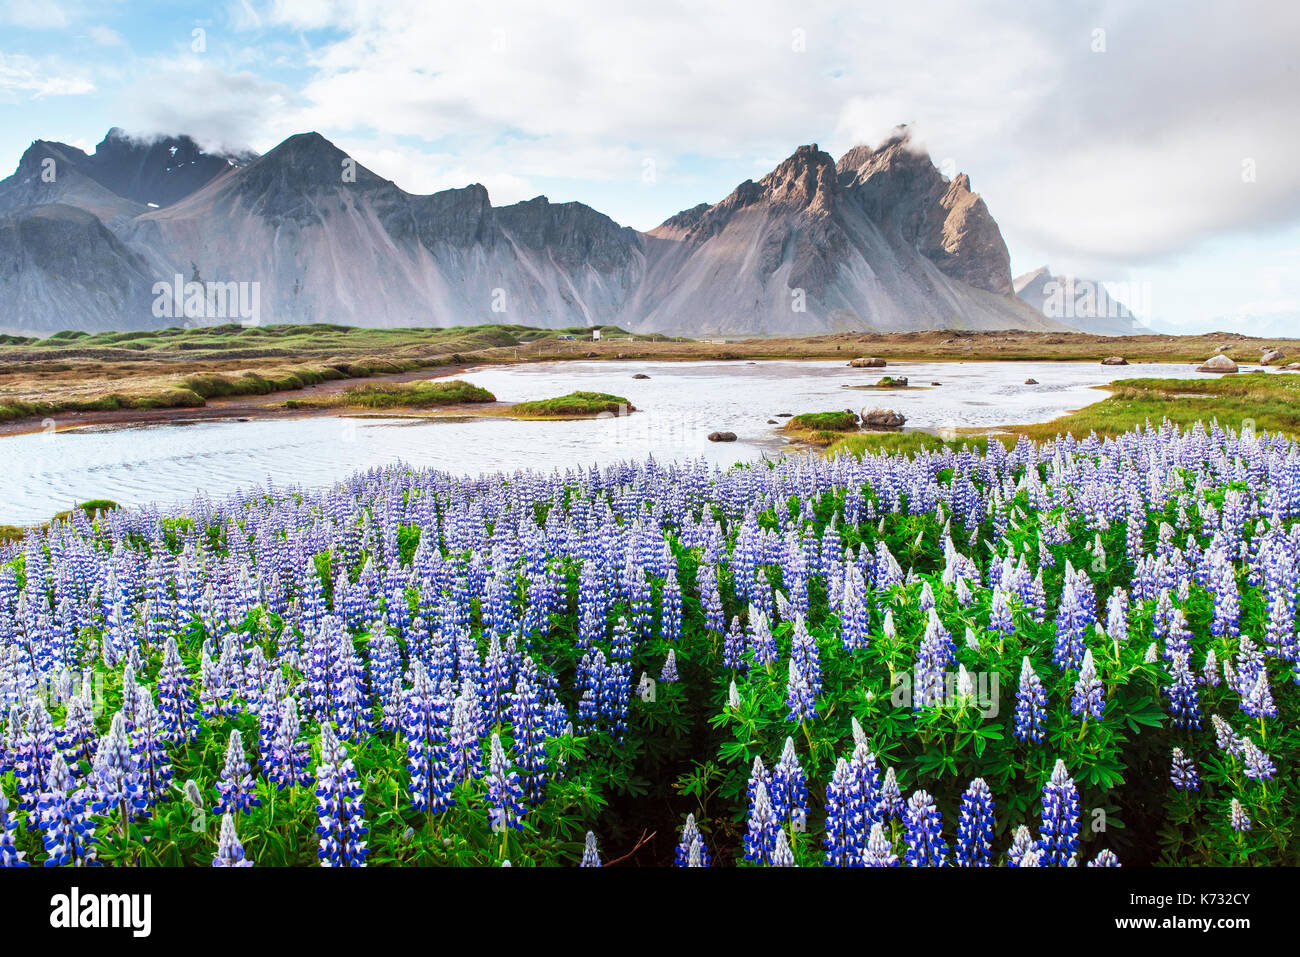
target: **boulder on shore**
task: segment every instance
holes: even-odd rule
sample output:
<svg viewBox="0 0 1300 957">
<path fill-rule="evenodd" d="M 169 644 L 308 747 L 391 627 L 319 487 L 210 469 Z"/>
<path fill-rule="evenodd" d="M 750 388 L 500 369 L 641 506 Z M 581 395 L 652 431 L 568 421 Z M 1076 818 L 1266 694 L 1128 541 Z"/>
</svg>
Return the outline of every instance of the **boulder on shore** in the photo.
<svg viewBox="0 0 1300 957">
<path fill-rule="evenodd" d="M 895 430 L 901 428 L 907 420 L 905 416 L 893 410 L 877 408 L 863 410 L 860 415 L 863 428 L 882 430 Z"/>
<path fill-rule="evenodd" d="M 1121 356 L 1110 356 L 1101 360 L 1101 364 L 1107 366 L 1124 366 L 1128 365 L 1127 359 Z"/>
<path fill-rule="evenodd" d="M 1197 367 L 1197 371 L 1213 373 L 1235 373 L 1239 370 L 1236 362 L 1221 353 L 1211 358 L 1204 363 Z"/>
<path fill-rule="evenodd" d="M 647 374 L 641 373 L 637 373 L 631 378 L 638 380 L 645 380 L 650 378 Z"/>
<path fill-rule="evenodd" d="M 1026 385 L 1035 385 L 1039 384 L 1037 380 L 1031 377 L 1026 379 L 1024 383 Z"/>
<path fill-rule="evenodd" d="M 903 377 L 895 378 L 887 376 L 882 378 L 876 383 L 876 387 L 881 388 L 907 388 L 909 384 L 909 377 Z"/>
<path fill-rule="evenodd" d="M 737 436 L 734 432 L 726 431 L 717 431 L 709 433 L 707 437 L 710 442 L 731 442 L 737 440 Z"/>
<path fill-rule="evenodd" d="M 878 357 L 859 357 L 850 361 L 849 366 L 855 368 L 883 368 L 887 366 L 886 360 Z"/>
<path fill-rule="evenodd" d="M 1260 363 L 1266 366 L 1279 361 L 1285 358 L 1285 354 L 1275 348 L 1267 351 L 1261 356 Z"/>
</svg>

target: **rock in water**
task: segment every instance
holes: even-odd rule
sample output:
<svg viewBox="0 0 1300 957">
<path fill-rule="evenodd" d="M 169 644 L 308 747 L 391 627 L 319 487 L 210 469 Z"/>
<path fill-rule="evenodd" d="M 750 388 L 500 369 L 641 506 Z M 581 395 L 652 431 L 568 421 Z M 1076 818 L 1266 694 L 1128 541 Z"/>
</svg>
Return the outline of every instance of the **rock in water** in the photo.
<svg viewBox="0 0 1300 957">
<path fill-rule="evenodd" d="M 709 433 L 707 437 L 710 442 L 731 442 L 737 440 L 737 436 L 734 432 L 726 431 L 717 431 Z"/>
<path fill-rule="evenodd" d="M 1024 383 L 1026 385 L 1035 385 L 1039 384 L 1037 380 L 1031 377 L 1026 379 Z"/>
<path fill-rule="evenodd" d="M 1239 370 L 1237 363 L 1223 354 L 1217 354 L 1198 367 L 1198 371 L 1202 372 L 1219 373 L 1235 373 Z"/>
<path fill-rule="evenodd" d="M 905 416 L 895 411 L 881 408 L 864 409 L 861 414 L 861 421 L 864 428 L 883 430 L 895 430 L 901 428 L 907 420 Z"/>
<path fill-rule="evenodd" d="M 859 357 L 850 361 L 849 366 L 855 368 L 882 368 L 886 367 L 887 363 L 885 359 L 877 357 Z"/>
<path fill-rule="evenodd" d="M 633 379 L 641 380 L 645 380 L 650 378 L 649 376 L 643 373 L 638 373 L 633 376 Z"/>
<path fill-rule="evenodd" d="M 1285 358 L 1285 354 L 1276 349 L 1272 349 L 1265 352 L 1260 359 L 1261 365 L 1269 365 Z"/>
<path fill-rule="evenodd" d="M 1102 360 L 1100 364 L 1107 366 L 1124 366 L 1128 365 L 1127 359 L 1121 356 L 1110 356 Z"/>
</svg>

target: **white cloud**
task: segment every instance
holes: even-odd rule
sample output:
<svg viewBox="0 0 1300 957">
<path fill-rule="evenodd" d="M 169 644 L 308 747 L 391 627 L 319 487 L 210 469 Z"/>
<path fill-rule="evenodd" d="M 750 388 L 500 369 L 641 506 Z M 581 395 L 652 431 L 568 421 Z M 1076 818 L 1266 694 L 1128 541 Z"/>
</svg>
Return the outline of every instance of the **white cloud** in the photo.
<svg viewBox="0 0 1300 957">
<path fill-rule="evenodd" d="M 62 6 L 52 0 L 3 0 L 0 4 L 0 21 L 20 27 L 32 29 L 62 29 L 68 25 L 68 18 Z"/>
<path fill-rule="evenodd" d="M 102 46 L 111 47 L 122 46 L 125 42 L 121 34 L 111 28 L 100 25 L 90 27 L 89 33 L 92 40 L 96 43 Z"/>
<path fill-rule="evenodd" d="M 0 53 L 0 95 L 10 100 L 23 98 L 42 99 L 47 97 L 86 94 L 95 90 L 95 85 L 83 76 L 66 75 L 64 68 L 48 60 L 38 60 L 25 56 Z"/>
</svg>

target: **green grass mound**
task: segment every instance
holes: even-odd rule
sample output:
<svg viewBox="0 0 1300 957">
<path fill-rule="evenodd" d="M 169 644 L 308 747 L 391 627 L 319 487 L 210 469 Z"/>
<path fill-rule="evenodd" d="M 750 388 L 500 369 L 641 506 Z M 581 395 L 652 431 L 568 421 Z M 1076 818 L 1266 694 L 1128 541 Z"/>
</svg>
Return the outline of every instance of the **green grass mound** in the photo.
<svg viewBox="0 0 1300 957">
<path fill-rule="evenodd" d="M 554 398 L 517 403 L 511 409 L 511 414 L 518 417 L 548 417 L 593 416 L 605 413 L 617 415 L 637 411 L 626 398 L 605 393 L 581 391 Z"/>
<path fill-rule="evenodd" d="M 490 391 L 460 380 L 437 380 L 406 383 L 379 383 L 362 385 L 346 389 L 341 395 L 342 405 L 369 408 L 419 408 L 435 406 L 493 402 L 497 399 Z"/>
</svg>

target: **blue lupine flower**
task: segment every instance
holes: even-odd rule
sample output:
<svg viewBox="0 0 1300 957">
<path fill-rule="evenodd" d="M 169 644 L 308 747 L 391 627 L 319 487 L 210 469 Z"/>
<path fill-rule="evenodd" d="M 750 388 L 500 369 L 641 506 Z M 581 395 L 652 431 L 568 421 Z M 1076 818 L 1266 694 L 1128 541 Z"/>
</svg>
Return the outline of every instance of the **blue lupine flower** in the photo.
<svg viewBox="0 0 1300 957">
<path fill-rule="evenodd" d="M 136 726 L 132 736 L 134 769 L 139 785 L 135 801 L 136 810 L 143 816 L 148 814 L 161 797 L 172 776 L 171 764 L 165 749 L 165 728 L 150 691 L 142 687 L 137 701 L 136 716 Z"/>
<path fill-rule="evenodd" d="M 369 830 L 365 822 L 364 793 L 351 758 L 330 723 L 321 727 L 321 759 L 317 767 L 315 795 L 318 799 L 317 812 L 319 821 L 316 831 L 320 837 L 318 857 L 322 867 L 364 867 L 368 851 L 366 838 Z"/>
<path fill-rule="evenodd" d="M 864 846 L 864 817 L 861 796 L 848 762 L 841 757 L 837 762 L 830 782 L 827 787 L 826 808 L 826 863 L 830 866 L 861 866 Z"/>
<path fill-rule="evenodd" d="M 914 867 L 933 866 L 946 866 L 949 849 L 941 834 L 942 818 L 931 796 L 925 790 L 918 790 L 908 799 L 905 818 L 907 851 L 905 857 L 907 864 Z"/>
<path fill-rule="evenodd" d="M 1180 652 L 1175 654 L 1171 668 L 1172 681 L 1166 690 L 1170 700 L 1170 710 L 1173 726 L 1179 728 L 1200 728 L 1200 709 L 1196 677 L 1189 668 L 1187 656 Z"/>
<path fill-rule="evenodd" d="M 773 769 L 770 796 L 774 812 L 781 823 L 789 821 L 800 827 L 805 825 L 808 790 L 806 776 L 797 758 L 792 737 L 787 736 L 780 759 Z"/>
<path fill-rule="evenodd" d="M 971 867 L 987 867 L 991 865 L 994 828 L 994 811 L 993 796 L 986 782 L 981 778 L 975 778 L 963 796 L 959 816 L 958 835 L 955 855 L 958 866 Z"/>
<path fill-rule="evenodd" d="M 1275 775 L 1277 769 L 1267 754 L 1261 749 L 1248 737 L 1243 737 L 1241 742 L 1242 756 L 1246 766 L 1244 772 L 1246 777 L 1257 780 L 1271 780 Z"/>
<path fill-rule="evenodd" d="M 198 724 L 195 714 L 195 706 L 190 675 L 180 657 L 175 636 L 169 636 L 165 644 L 163 662 L 157 683 L 159 699 L 159 708 L 165 731 L 166 740 L 172 743 L 184 743 L 195 739 L 198 734 Z"/>
<path fill-rule="evenodd" d="M 678 680 L 678 674 L 674 648 L 670 649 L 667 654 L 663 668 L 661 672 L 660 681 L 667 683 L 671 683 Z"/>
<path fill-rule="evenodd" d="M 0 787 L 0 867 L 26 867 L 30 865 L 25 859 L 25 853 L 16 849 L 14 834 L 18 823 L 16 814 L 11 813 L 8 799 L 4 793 L 3 787 Z"/>
<path fill-rule="evenodd" d="M 232 730 L 229 738 L 221 777 L 217 784 L 218 799 L 212 811 L 217 814 L 232 813 L 250 813 L 252 808 L 261 804 L 254 791 L 254 783 L 239 730 Z"/>
<path fill-rule="evenodd" d="M 120 711 L 114 714 L 109 731 L 100 741 L 92 767 L 94 800 L 93 805 L 95 813 L 105 815 L 115 808 L 120 811 L 119 821 L 124 829 L 129 816 L 128 806 L 137 793 L 138 783 L 129 740 L 125 728 L 125 720 Z"/>
<path fill-rule="evenodd" d="M 95 863 L 95 828 L 93 820 L 87 813 L 85 796 L 82 792 L 73 790 L 73 778 L 61 753 L 56 753 L 52 759 L 47 776 L 47 791 L 41 796 L 38 806 L 40 826 L 45 832 L 43 841 L 47 856 L 45 866 L 86 865 Z"/>
<path fill-rule="evenodd" d="M 507 828 L 523 829 L 522 817 L 528 812 L 522 803 L 523 794 L 520 786 L 518 774 L 510 769 L 499 734 L 494 732 L 491 737 L 486 778 L 487 790 L 486 798 L 489 810 L 489 823 L 495 833 L 504 833 Z"/>
<path fill-rule="evenodd" d="M 1035 867 L 1040 866 L 1042 856 L 1039 843 L 1034 839 L 1026 826 L 1020 825 L 1013 834 L 1012 844 L 1008 852 L 1007 861 L 1007 867 Z"/>
<path fill-rule="evenodd" d="M 29 829 L 35 829 L 35 815 L 30 813 L 35 809 L 37 799 L 46 789 L 45 773 L 58 746 L 57 735 L 48 711 L 42 698 L 36 697 L 27 715 L 25 723 L 14 750 L 13 763 L 19 809 L 29 812 Z"/>
<path fill-rule="evenodd" d="M 676 852 L 675 859 L 676 866 L 681 867 L 697 866 L 708 867 L 710 862 L 709 854 L 703 840 L 702 835 L 693 814 L 688 814 Z"/>
<path fill-rule="evenodd" d="M 287 694 L 280 703 L 274 733 L 263 770 L 269 782 L 275 784 L 278 791 L 287 787 L 305 786 L 311 783 L 310 748 L 308 741 L 300 736 L 301 724 L 296 698 Z"/>
<path fill-rule="evenodd" d="M 1200 781 L 1198 772 L 1190 758 L 1187 757 L 1181 748 L 1174 748 L 1172 754 L 1171 771 L 1170 775 L 1173 786 L 1180 790 L 1199 790 Z"/>
<path fill-rule="evenodd" d="M 885 770 L 884 780 L 880 790 L 880 807 L 883 816 L 896 819 L 902 820 L 905 814 L 905 804 L 901 794 L 901 789 L 897 781 L 894 769 L 890 767 Z"/>
<path fill-rule="evenodd" d="M 537 670 L 531 659 L 525 659 L 508 711 L 513 737 L 513 749 L 517 758 L 523 794 L 529 803 L 536 804 L 543 799 L 548 781 L 545 719 L 533 676 Z"/>
<path fill-rule="evenodd" d="M 745 849 L 745 860 L 755 864 L 770 865 L 775 847 L 776 837 L 780 827 L 770 799 L 767 783 L 761 780 L 757 784 L 751 803 L 748 819 L 748 828 L 744 843 Z"/>
<path fill-rule="evenodd" d="M 796 864 L 791 846 L 784 830 L 777 830 L 776 839 L 772 854 L 771 867 L 792 867 Z"/>
<path fill-rule="evenodd" d="M 253 867 L 253 862 L 245 857 L 244 849 L 237 836 L 233 814 L 225 813 L 221 820 L 218 850 L 212 862 L 212 867 Z"/>
<path fill-rule="evenodd" d="M 881 822 L 874 822 L 871 826 L 870 833 L 863 853 L 862 862 L 865 867 L 899 867 L 899 861 L 884 833 Z"/>
<path fill-rule="evenodd" d="M 1101 849 L 1094 859 L 1088 862 L 1086 866 L 1091 867 L 1121 867 L 1119 859 L 1115 853 L 1108 849 Z"/>
<path fill-rule="evenodd" d="M 1049 780 L 1043 787 L 1039 847 L 1043 855 L 1042 866 L 1071 866 L 1076 863 L 1080 825 L 1080 811 L 1078 789 L 1067 771 L 1064 762 L 1058 759 Z"/>
<path fill-rule="evenodd" d="M 1030 663 L 1029 659 L 1026 655 L 1022 661 L 1015 716 L 1014 736 L 1023 741 L 1040 742 L 1044 739 L 1047 698 L 1045 689 Z"/>
<path fill-rule="evenodd" d="M 817 716 L 817 708 L 813 690 L 799 665 L 792 659 L 789 663 L 789 676 L 787 685 L 786 704 L 789 710 L 787 720 L 797 724 Z"/>
<path fill-rule="evenodd" d="M 1084 651 L 1078 679 L 1075 684 L 1071 707 L 1072 713 L 1080 716 L 1086 721 L 1089 716 L 1099 720 L 1104 716 L 1105 706 L 1102 683 L 1098 677 L 1091 650 Z"/>
<path fill-rule="evenodd" d="M 1230 822 L 1233 829 L 1239 832 L 1244 832 L 1252 829 L 1252 821 L 1245 811 L 1238 798 L 1233 797 L 1231 801 L 1230 810 Z"/>
<path fill-rule="evenodd" d="M 593 831 L 586 831 L 584 851 L 579 867 L 598 867 L 602 866 L 600 860 L 596 838 Z"/>
</svg>

